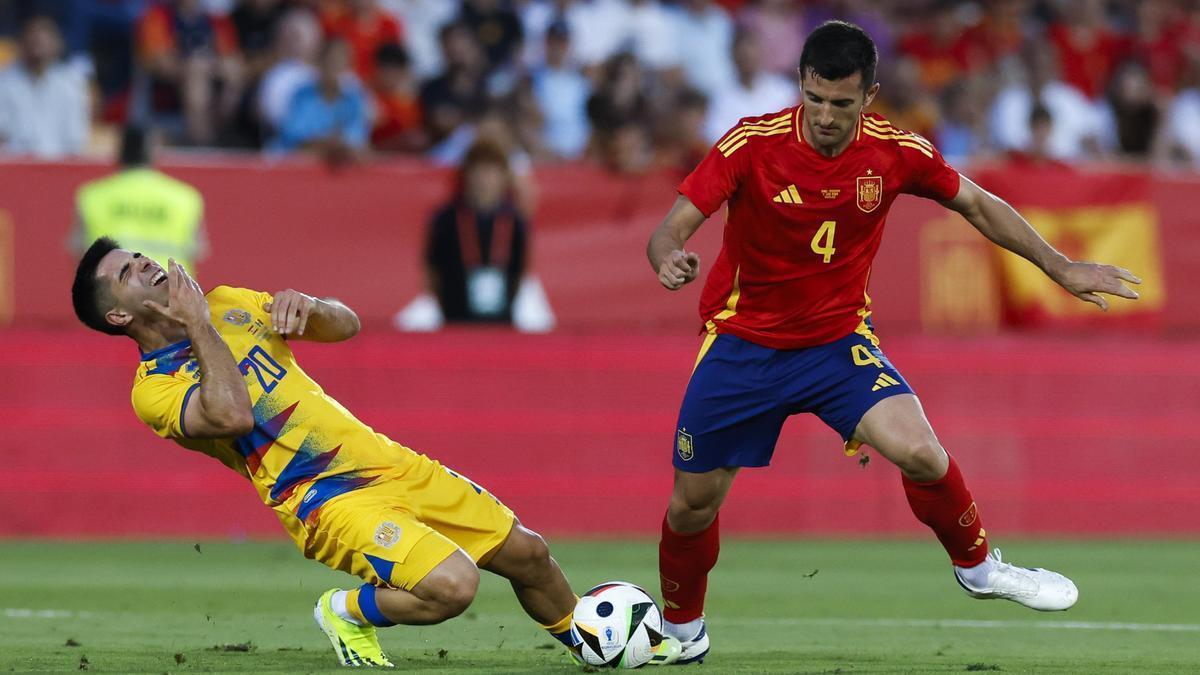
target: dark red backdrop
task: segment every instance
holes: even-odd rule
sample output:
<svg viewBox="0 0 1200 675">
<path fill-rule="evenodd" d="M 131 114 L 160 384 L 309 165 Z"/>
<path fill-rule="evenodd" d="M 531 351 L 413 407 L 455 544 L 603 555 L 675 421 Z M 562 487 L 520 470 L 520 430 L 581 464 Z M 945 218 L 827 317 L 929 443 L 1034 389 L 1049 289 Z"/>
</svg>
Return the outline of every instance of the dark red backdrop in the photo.
<svg viewBox="0 0 1200 675">
<path fill-rule="evenodd" d="M 300 347 L 302 362 L 335 396 L 380 431 L 447 462 L 490 487 L 539 530 L 586 535 L 655 532 L 669 487 L 674 417 L 699 340 L 694 337 L 696 287 L 672 295 L 657 287 L 642 254 L 646 236 L 673 199 L 669 175 L 620 180 L 581 166 L 540 169 L 535 262 L 563 328 L 549 337 L 466 331 L 420 336 L 391 333 L 387 319 L 419 290 L 417 259 L 424 217 L 444 195 L 448 177 L 413 164 L 359 168 L 336 175 L 306 164 L 269 167 L 255 162 L 231 165 L 179 165 L 169 169 L 205 192 L 214 257 L 199 268 L 201 280 L 273 289 L 289 286 L 344 298 L 369 320 L 365 334 L 345 345 Z M 999 542 L 1006 533 L 1200 533 L 1200 434 L 1191 423 L 1200 405 L 1200 362 L 1191 333 L 1200 323 L 1200 226 L 1190 198 L 1199 182 L 1165 177 L 1149 187 L 1160 218 L 1168 296 L 1158 335 L 1100 329 L 1067 337 L 989 335 L 958 339 L 919 336 L 921 286 L 918 228 L 938 212 L 938 206 L 903 197 L 894 209 L 872 287 L 884 347 L 921 393 L 935 427 L 968 472 L 990 529 Z M 158 440 L 134 418 L 127 399 L 137 352 L 130 343 L 88 333 L 71 322 L 67 298 L 72 262 L 64 247 L 73 189 L 102 166 L 0 165 L 0 206 L 15 225 L 15 325 L 0 332 L 0 535 L 270 535 L 279 529 L 245 483 L 210 460 Z M 741 477 L 723 517 L 727 531 L 748 533 L 918 533 L 893 471 L 878 459 L 865 469 L 841 456 L 837 437 L 812 419 L 795 419 L 786 430 L 773 466 Z M 719 227 L 710 222 L 696 245 L 708 261 L 719 243 Z"/>
</svg>

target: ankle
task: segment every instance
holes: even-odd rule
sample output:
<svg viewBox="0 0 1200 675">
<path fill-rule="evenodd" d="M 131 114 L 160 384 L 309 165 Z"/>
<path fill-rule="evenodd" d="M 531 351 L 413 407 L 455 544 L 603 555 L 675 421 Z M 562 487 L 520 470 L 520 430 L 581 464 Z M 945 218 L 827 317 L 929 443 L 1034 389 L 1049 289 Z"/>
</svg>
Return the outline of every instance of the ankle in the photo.
<svg viewBox="0 0 1200 675">
<path fill-rule="evenodd" d="M 703 624 L 703 616 L 690 621 L 681 623 L 675 623 L 664 620 L 663 625 L 664 633 L 681 641 L 686 641 L 696 636 Z"/>
<path fill-rule="evenodd" d="M 966 567 L 954 566 L 955 572 L 961 581 L 974 588 L 986 588 L 989 584 L 989 579 L 990 575 L 995 568 L 995 562 L 990 558 L 986 558 L 983 562 L 971 567 Z"/>
</svg>

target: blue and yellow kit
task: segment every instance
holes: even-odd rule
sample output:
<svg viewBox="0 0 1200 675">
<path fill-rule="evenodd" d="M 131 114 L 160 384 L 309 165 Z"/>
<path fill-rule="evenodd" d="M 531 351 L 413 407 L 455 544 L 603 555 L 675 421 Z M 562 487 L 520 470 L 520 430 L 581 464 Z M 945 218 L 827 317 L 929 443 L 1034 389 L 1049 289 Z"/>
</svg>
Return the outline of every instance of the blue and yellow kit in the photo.
<svg viewBox="0 0 1200 675">
<path fill-rule="evenodd" d="M 268 293 L 222 286 L 207 293 L 212 322 L 238 364 L 252 401 L 255 427 L 248 435 L 230 439 L 189 438 L 182 413 L 199 389 L 203 374 L 187 340 L 142 356 L 132 391 L 132 402 L 137 415 L 159 435 L 212 457 L 251 480 L 264 504 L 272 508 L 305 556 L 358 576 L 371 584 L 410 589 L 459 547 L 478 563 L 504 542 L 515 520 L 511 511 L 481 487 L 431 459 L 376 433 L 328 395 L 300 368 L 286 340 L 271 330 L 271 318 L 265 307 L 272 299 Z"/>
</svg>

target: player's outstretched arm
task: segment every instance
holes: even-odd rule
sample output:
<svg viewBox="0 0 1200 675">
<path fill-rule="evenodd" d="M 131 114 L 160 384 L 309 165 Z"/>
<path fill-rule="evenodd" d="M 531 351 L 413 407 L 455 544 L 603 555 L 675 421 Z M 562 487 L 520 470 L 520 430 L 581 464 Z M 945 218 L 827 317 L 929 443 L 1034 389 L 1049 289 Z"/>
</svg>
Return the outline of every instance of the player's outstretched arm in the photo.
<svg viewBox="0 0 1200 675">
<path fill-rule="evenodd" d="M 1036 265 L 1053 280 L 1069 292 L 1082 300 L 1096 304 L 1103 310 L 1107 310 L 1108 303 L 1101 293 L 1129 299 L 1138 299 L 1138 293 L 1122 282 L 1140 284 L 1141 280 L 1129 271 L 1112 265 L 1072 261 L 1047 243 L 1021 215 L 1003 200 L 984 190 L 964 176 L 960 176 L 960 188 L 956 197 L 943 205 L 959 213 L 992 242 L 1025 258 Z"/>
<path fill-rule="evenodd" d="M 706 218 L 703 214 L 688 198 L 681 195 L 677 199 L 672 208 L 650 238 L 647 248 L 647 255 L 652 268 L 656 273 L 663 286 L 670 290 L 676 290 L 695 279 L 699 272 L 700 260 L 698 253 L 684 251 L 685 243 L 697 230 Z"/>
<path fill-rule="evenodd" d="M 280 335 L 318 342 L 337 342 L 349 339 L 359 332 L 361 325 L 356 313 L 338 300 L 331 298 L 319 299 L 291 289 L 275 293 L 272 300 L 264 308 L 271 313 L 273 330 Z"/>
<path fill-rule="evenodd" d="M 165 307 L 149 299 L 144 302 L 146 307 L 183 326 L 187 333 L 201 373 L 199 387 L 195 395 L 190 397 L 183 412 L 183 425 L 191 438 L 230 438 L 248 433 L 253 429 L 254 420 L 250 398 L 241 373 L 234 361 L 232 354 L 212 324 L 207 301 L 198 284 L 173 260 L 169 260 L 168 268 L 169 304 Z"/>
</svg>

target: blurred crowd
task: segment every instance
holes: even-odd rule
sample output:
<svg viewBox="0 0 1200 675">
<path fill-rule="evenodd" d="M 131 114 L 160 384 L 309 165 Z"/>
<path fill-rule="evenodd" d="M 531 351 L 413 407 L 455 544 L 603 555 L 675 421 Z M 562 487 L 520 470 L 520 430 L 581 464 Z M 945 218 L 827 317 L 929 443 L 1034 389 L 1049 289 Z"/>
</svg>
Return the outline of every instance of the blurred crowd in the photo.
<svg viewBox="0 0 1200 675">
<path fill-rule="evenodd" d="M 505 149 L 518 176 L 533 162 L 587 158 L 628 174 L 663 166 L 687 171 L 738 118 L 785 108 L 799 101 L 796 66 L 805 35 L 823 21 L 838 17 L 862 25 L 879 44 L 881 91 L 871 109 L 933 140 L 950 161 L 959 163 L 1002 156 L 1045 161 L 1131 160 L 1183 166 L 1200 165 L 1200 0 L 973 0 L 810 0 L 0 0 L 0 147 L 4 154 L 53 159 L 100 152 L 126 124 L 149 128 L 168 146 L 252 150 L 275 155 L 309 152 L 338 163 L 404 152 L 454 166 L 479 139 Z"/>
</svg>

